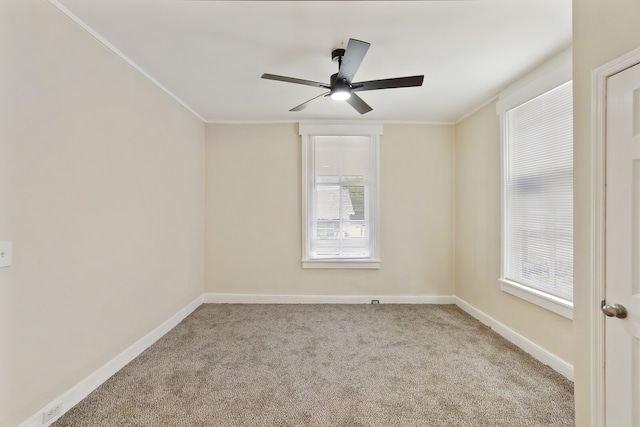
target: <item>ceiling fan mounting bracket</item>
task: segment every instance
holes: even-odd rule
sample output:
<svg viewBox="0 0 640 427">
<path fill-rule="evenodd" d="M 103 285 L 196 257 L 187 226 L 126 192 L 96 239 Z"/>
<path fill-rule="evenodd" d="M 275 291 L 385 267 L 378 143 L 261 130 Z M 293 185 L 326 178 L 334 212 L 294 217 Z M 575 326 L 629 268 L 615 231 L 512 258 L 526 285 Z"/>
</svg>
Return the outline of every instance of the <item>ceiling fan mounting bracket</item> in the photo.
<svg viewBox="0 0 640 427">
<path fill-rule="evenodd" d="M 345 49 L 336 49 L 332 51 L 332 60 L 334 63 L 338 63 L 341 62 L 343 57 L 345 53 Z"/>
</svg>

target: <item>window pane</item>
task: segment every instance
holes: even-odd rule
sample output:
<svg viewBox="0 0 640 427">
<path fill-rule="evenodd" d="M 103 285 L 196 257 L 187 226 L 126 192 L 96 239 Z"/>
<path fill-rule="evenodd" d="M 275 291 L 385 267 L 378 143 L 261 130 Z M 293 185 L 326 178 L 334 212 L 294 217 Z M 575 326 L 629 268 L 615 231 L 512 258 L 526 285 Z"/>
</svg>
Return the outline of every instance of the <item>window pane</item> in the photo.
<svg viewBox="0 0 640 427">
<path fill-rule="evenodd" d="M 317 221 L 317 239 L 338 239 L 340 231 L 340 225 L 341 227 L 340 221 Z"/>
<path fill-rule="evenodd" d="M 314 141 L 314 205 L 313 212 L 316 229 L 314 234 L 316 242 L 311 242 L 311 257 L 361 258 L 370 256 L 369 217 L 367 210 L 369 205 L 368 194 L 369 172 L 371 160 L 371 138 L 363 136 L 315 136 Z"/>
<path fill-rule="evenodd" d="M 344 186 L 344 191 L 348 196 L 349 205 L 350 211 L 349 219 L 354 220 L 365 220 L 365 186 L 357 186 L 351 185 L 349 186 Z"/>
<path fill-rule="evenodd" d="M 367 223 L 363 221 L 343 221 L 342 224 L 343 237 L 352 240 L 365 239 L 367 236 Z"/>
<path fill-rule="evenodd" d="M 341 191 L 340 186 L 321 185 L 316 187 L 316 203 L 315 218 L 319 220 L 336 220 L 341 218 L 340 209 L 340 205 Z"/>
</svg>

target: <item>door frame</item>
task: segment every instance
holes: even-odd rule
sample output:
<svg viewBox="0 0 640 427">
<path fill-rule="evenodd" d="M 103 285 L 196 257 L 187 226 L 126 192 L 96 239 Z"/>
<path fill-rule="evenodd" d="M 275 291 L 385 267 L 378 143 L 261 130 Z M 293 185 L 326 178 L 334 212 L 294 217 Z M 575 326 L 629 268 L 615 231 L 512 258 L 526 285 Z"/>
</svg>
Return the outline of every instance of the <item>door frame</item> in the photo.
<svg viewBox="0 0 640 427">
<path fill-rule="evenodd" d="M 640 47 L 593 70 L 591 74 L 591 213 L 591 271 L 590 296 L 589 300 L 591 349 L 590 353 L 591 427 L 605 426 L 605 320 L 600 311 L 600 302 L 605 299 L 605 208 L 606 148 L 606 123 L 607 79 L 615 74 L 640 63 Z"/>
</svg>

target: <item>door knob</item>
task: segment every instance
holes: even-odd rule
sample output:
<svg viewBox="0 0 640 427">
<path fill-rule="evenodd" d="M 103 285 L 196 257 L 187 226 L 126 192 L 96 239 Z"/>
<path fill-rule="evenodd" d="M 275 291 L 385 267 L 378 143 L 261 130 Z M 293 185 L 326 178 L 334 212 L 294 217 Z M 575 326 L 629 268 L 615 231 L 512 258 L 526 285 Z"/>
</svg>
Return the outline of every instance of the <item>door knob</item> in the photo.
<svg viewBox="0 0 640 427">
<path fill-rule="evenodd" d="M 619 318 L 621 319 L 626 318 L 628 313 L 625 307 L 619 304 L 608 305 L 603 301 L 601 308 L 602 311 L 606 316 Z"/>
</svg>

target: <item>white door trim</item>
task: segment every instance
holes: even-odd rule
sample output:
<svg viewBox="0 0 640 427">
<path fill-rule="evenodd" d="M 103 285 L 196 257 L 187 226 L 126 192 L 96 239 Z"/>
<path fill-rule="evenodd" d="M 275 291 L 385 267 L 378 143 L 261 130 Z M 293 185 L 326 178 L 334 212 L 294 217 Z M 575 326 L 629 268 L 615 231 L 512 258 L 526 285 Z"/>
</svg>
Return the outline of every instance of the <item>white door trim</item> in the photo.
<svg viewBox="0 0 640 427">
<path fill-rule="evenodd" d="M 605 385 L 604 356 L 605 352 L 604 329 L 604 316 L 600 315 L 599 306 L 605 295 L 605 184 L 606 114 L 607 78 L 617 73 L 640 63 L 640 47 L 593 70 L 591 74 L 591 157 L 592 161 L 591 198 L 591 275 L 589 307 L 590 307 L 591 367 L 590 381 L 591 395 L 591 427 L 605 426 Z"/>
</svg>

